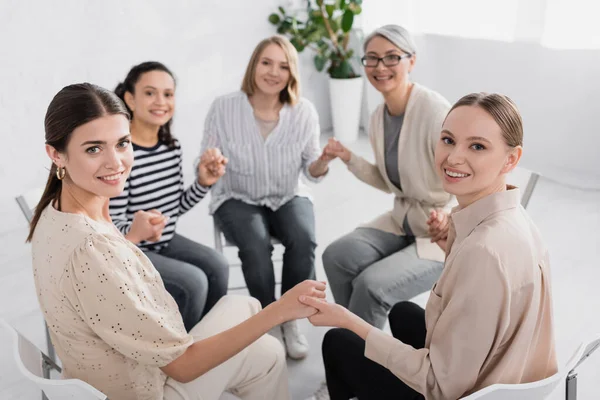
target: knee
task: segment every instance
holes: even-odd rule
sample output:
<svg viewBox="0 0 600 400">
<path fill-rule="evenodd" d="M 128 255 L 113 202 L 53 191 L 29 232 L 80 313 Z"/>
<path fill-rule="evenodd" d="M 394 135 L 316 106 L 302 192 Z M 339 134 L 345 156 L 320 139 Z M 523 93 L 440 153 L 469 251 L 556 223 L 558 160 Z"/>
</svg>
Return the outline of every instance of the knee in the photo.
<svg viewBox="0 0 600 400">
<path fill-rule="evenodd" d="M 249 296 L 237 295 L 227 295 L 222 297 L 221 297 L 214 307 L 215 309 L 219 308 L 224 307 L 230 310 L 234 310 L 236 313 L 240 313 L 244 314 L 244 317 L 249 318 L 255 315 L 260 312 L 262 308 L 261 304 L 258 300 L 254 298 Z"/>
<path fill-rule="evenodd" d="M 391 309 L 389 314 L 389 318 L 390 322 L 408 320 L 408 316 L 412 315 L 420 309 L 420 307 L 414 303 L 410 301 L 402 301 L 395 304 Z"/>
<path fill-rule="evenodd" d="M 282 344 L 278 339 L 270 335 L 266 334 L 261 337 L 265 347 L 267 355 L 271 360 L 270 364 L 272 369 L 280 370 L 286 366 L 286 353 Z"/>
<path fill-rule="evenodd" d="M 328 331 L 324 336 L 322 344 L 322 351 L 323 359 L 325 364 L 331 364 L 332 360 L 339 358 L 339 354 L 344 352 L 348 348 L 349 342 L 349 336 L 352 332 L 342 328 L 333 328 Z"/>
<path fill-rule="evenodd" d="M 224 255 L 219 252 L 215 250 L 214 250 L 210 252 L 210 256 L 208 257 L 208 261 L 213 268 L 215 270 L 220 272 L 224 271 L 228 271 L 229 267 L 229 264 L 227 260 Z"/>
<path fill-rule="evenodd" d="M 182 272 L 178 280 L 177 285 L 183 288 L 189 294 L 193 296 L 198 296 L 201 294 L 206 294 L 209 285 L 207 276 L 204 271 L 197 267 L 191 264 L 183 263 L 181 270 Z"/>
<path fill-rule="evenodd" d="M 301 252 L 313 252 L 317 245 L 314 233 L 309 231 L 305 229 L 299 229 L 290 234 L 288 240 L 289 243 L 285 243 L 286 247 Z"/>
<path fill-rule="evenodd" d="M 328 246 L 323 253 L 322 258 L 323 265 L 325 270 L 327 274 L 340 268 L 340 265 L 344 265 L 344 251 L 343 246 L 339 239 Z"/>
<path fill-rule="evenodd" d="M 357 294 L 362 297 L 360 298 L 369 299 L 381 304 L 385 303 L 384 302 L 383 288 L 386 286 L 378 279 L 373 279 L 372 274 L 366 273 L 364 272 L 354 279 L 353 284 L 353 293 Z"/>
</svg>

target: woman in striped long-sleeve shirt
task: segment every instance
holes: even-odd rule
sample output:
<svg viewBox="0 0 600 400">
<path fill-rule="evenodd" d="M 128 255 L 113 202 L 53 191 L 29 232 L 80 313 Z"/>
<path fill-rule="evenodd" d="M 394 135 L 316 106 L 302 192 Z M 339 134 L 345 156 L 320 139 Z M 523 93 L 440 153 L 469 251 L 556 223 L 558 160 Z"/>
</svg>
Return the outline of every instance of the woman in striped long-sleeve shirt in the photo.
<svg viewBox="0 0 600 400">
<path fill-rule="evenodd" d="M 213 249 L 195 242 L 175 233 L 176 223 L 179 217 L 189 210 L 205 196 L 209 186 L 213 185 L 224 172 L 224 164 L 220 169 L 208 168 L 206 161 L 199 164 L 198 180 L 185 189 L 182 171 L 182 152 L 179 142 L 171 135 L 170 128 L 175 106 L 175 82 L 172 74 L 163 64 L 156 62 L 145 62 L 132 68 L 124 81 L 114 91 L 123 100 L 132 116 L 131 129 L 135 161 L 122 194 L 110 200 L 110 212 L 114 223 L 125 236 L 143 250 L 161 275 L 167 289 L 177 302 L 187 330 L 191 329 L 227 291 L 228 275 L 228 265 L 224 257 Z"/>
<path fill-rule="evenodd" d="M 271 235 L 277 237 L 285 247 L 281 290 L 282 294 L 298 283 L 314 276 L 315 239 L 313 206 L 306 189 L 298 180 L 301 172 L 311 181 L 319 181 L 328 171 L 329 158 L 320 151 L 318 115 L 313 105 L 299 95 L 300 86 L 297 65 L 297 52 L 288 40 L 280 36 L 274 36 L 259 43 L 250 59 L 242 85 L 242 90 L 218 98 L 214 101 L 206 119 L 202 149 L 219 148 L 228 159 L 227 172 L 211 190 L 210 210 L 228 240 L 237 245 L 244 275 L 250 294 L 261 302 L 264 308 L 275 300 L 275 281 L 272 260 Z M 304 336 L 299 333 L 296 321 L 282 324 L 283 337 L 288 355 L 296 359 L 306 357 L 309 345 Z"/>
</svg>

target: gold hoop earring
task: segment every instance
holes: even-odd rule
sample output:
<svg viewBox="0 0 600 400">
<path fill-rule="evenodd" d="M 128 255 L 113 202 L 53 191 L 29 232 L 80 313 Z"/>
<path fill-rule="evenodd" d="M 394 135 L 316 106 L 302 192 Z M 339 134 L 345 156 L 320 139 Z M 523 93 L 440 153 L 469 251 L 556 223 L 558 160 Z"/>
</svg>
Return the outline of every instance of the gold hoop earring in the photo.
<svg viewBox="0 0 600 400">
<path fill-rule="evenodd" d="M 63 180 L 66 174 L 66 169 L 63 167 L 57 167 L 56 174 L 57 179 L 59 180 Z"/>
</svg>

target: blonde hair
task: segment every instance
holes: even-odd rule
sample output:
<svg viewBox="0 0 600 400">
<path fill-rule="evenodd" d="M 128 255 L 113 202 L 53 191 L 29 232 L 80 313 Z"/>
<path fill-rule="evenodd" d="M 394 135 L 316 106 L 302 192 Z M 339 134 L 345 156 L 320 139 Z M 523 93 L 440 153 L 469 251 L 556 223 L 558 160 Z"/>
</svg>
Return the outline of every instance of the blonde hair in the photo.
<svg viewBox="0 0 600 400">
<path fill-rule="evenodd" d="M 514 102 L 507 96 L 495 93 L 490 93 L 481 92 L 479 93 L 472 93 L 464 96 L 454 104 L 448 113 L 448 115 L 455 109 L 461 106 L 478 106 L 492 116 L 501 129 L 503 137 L 507 145 L 514 148 L 523 145 L 523 124 L 521 116 Z"/>
<path fill-rule="evenodd" d="M 255 75 L 256 69 L 260 56 L 266 47 L 272 44 L 278 45 L 284 52 L 288 62 L 290 74 L 289 82 L 286 86 L 280 93 L 279 98 L 282 103 L 288 103 L 292 105 L 296 104 L 300 96 L 300 86 L 298 68 L 298 54 L 295 48 L 288 39 L 280 35 L 275 35 L 261 41 L 255 48 L 248 64 L 246 70 L 242 83 L 241 90 L 249 96 L 253 95 L 257 89 L 255 81 Z"/>
</svg>

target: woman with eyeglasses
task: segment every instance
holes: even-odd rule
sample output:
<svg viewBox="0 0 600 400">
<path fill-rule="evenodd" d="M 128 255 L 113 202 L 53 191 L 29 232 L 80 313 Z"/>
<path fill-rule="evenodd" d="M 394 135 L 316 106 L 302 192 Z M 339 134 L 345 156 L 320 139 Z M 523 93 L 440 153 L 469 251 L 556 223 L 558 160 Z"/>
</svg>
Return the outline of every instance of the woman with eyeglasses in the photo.
<svg viewBox="0 0 600 400">
<path fill-rule="evenodd" d="M 384 96 L 384 102 L 372 114 L 369 127 L 369 135 L 375 157 L 375 165 L 353 153 L 335 139 L 330 140 L 325 150 L 327 155 L 339 157 L 358 179 L 378 189 L 395 195 L 392 209 L 368 224 L 360 227 L 329 245 L 323 255 L 323 263 L 336 302 L 345 307 L 376 327 L 382 328 L 389 310 L 394 304 L 411 298 L 430 289 L 442 271 L 444 255 L 434 242 L 447 235 L 447 213 L 443 211 L 452 197 L 444 191 L 440 177 L 436 175 L 434 165 L 434 151 L 443 119 L 450 107 L 448 101 L 439 94 L 410 80 L 409 75 L 416 63 L 416 46 L 408 31 L 398 25 L 386 25 L 372 32 L 364 42 L 365 55 L 362 60 L 369 82 Z"/>
</svg>

